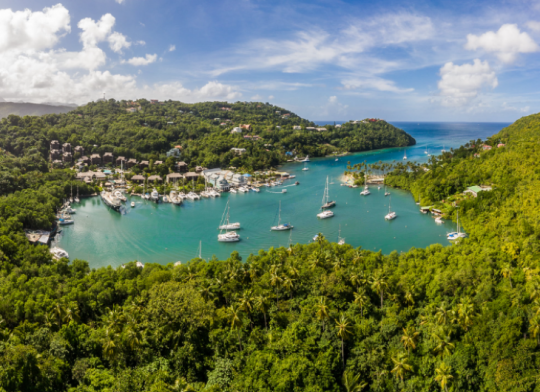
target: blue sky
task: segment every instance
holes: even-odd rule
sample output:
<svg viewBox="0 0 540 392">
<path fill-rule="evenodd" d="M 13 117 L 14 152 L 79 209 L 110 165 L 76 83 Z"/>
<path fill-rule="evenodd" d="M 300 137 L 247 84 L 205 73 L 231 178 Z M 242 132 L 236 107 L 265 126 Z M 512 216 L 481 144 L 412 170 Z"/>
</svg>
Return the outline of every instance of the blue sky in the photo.
<svg viewBox="0 0 540 392">
<path fill-rule="evenodd" d="M 170 99 L 192 102 L 214 100 L 272 102 L 313 120 L 345 120 L 375 117 L 396 121 L 511 121 L 539 110 L 540 3 L 531 1 L 430 1 L 251 1 L 247 0 L 221 1 L 104 0 L 51 2 L 27 0 L 4 0 L 0 6 L 0 97 L 6 100 L 85 103 L 103 96 L 119 99 Z"/>
</svg>

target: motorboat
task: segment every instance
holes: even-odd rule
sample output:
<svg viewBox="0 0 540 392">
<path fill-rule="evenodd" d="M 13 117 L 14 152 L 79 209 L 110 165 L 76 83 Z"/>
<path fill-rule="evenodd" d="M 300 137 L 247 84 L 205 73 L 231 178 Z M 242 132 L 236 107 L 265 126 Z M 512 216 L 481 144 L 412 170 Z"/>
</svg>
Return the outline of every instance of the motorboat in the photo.
<svg viewBox="0 0 540 392">
<path fill-rule="evenodd" d="M 51 248 L 50 249 L 50 253 L 51 253 L 54 260 L 58 260 L 62 258 L 66 258 L 69 259 L 69 255 L 68 252 L 61 248 L 57 247 L 53 247 Z"/>
<path fill-rule="evenodd" d="M 131 202 L 131 207 L 134 208 L 135 206 L 135 202 Z"/>
<path fill-rule="evenodd" d="M 150 200 L 150 196 L 151 197 L 149 193 L 145 193 L 144 198 L 144 199 L 149 200 Z"/>
<path fill-rule="evenodd" d="M 127 199 L 125 195 L 119 190 L 117 190 L 113 192 L 114 196 L 118 199 L 123 202 L 127 201 Z"/>
<path fill-rule="evenodd" d="M 323 195 L 322 204 L 321 209 L 330 208 L 334 207 L 336 204 L 336 202 L 332 200 L 329 199 L 329 180 L 328 176 L 327 176 L 325 189 Z"/>
<path fill-rule="evenodd" d="M 76 209 L 71 208 L 71 206 L 67 206 L 64 211 L 65 213 L 70 214 L 74 214 L 76 213 Z"/>
<path fill-rule="evenodd" d="M 289 179 L 293 179 L 297 177 L 295 175 L 291 175 L 290 174 Z"/>
<path fill-rule="evenodd" d="M 273 231 L 283 231 L 290 230 L 294 227 L 289 223 L 281 224 L 281 202 L 280 200 L 279 206 L 278 223 L 276 226 L 272 226 L 271 229 Z"/>
<path fill-rule="evenodd" d="M 323 219 L 329 218 L 334 216 L 334 214 L 333 212 L 329 210 L 326 210 L 318 214 L 317 215 L 318 218 Z"/>
<path fill-rule="evenodd" d="M 287 189 L 282 189 L 282 192 L 280 193 L 287 193 Z"/>
<path fill-rule="evenodd" d="M 245 193 L 250 191 L 245 187 L 239 187 L 238 190 L 240 193 Z"/>
<path fill-rule="evenodd" d="M 154 203 L 159 203 L 159 195 L 158 191 L 154 188 L 152 192 L 151 193 L 151 197 L 152 201 L 156 202 Z"/>
<path fill-rule="evenodd" d="M 441 217 L 437 217 L 435 220 L 435 221 L 437 224 L 441 224 L 445 222 L 444 221 Z"/>
<path fill-rule="evenodd" d="M 335 160 L 336 162 L 340 160 L 338 159 L 337 157 Z"/>
<path fill-rule="evenodd" d="M 182 200 L 183 200 L 188 197 L 186 195 L 184 192 L 179 192 L 178 197 Z"/>
<path fill-rule="evenodd" d="M 388 192 L 385 185 L 385 194 L 384 195 L 385 197 L 390 195 L 390 192 Z"/>
<path fill-rule="evenodd" d="M 238 193 L 238 192 L 235 188 L 231 188 L 230 191 L 232 193 Z"/>
<path fill-rule="evenodd" d="M 318 240 L 319 236 L 318 234 L 316 235 L 312 238 L 312 241 L 316 242 Z"/>
<path fill-rule="evenodd" d="M 261 191 L 259 189 L 255 187 L 251 187 L 251 191 L 258 193 Z"/>
<path fill-rule="evenodd" d="M 193 200 L 199 200 L 200 198 L 200 196 L 194 192 L 190 192 L 186 195 L 188 199 Z"/>
<path fill-rule="evenodd" d="M 221 242 L 237 242 L 240 240 L 240 236 L 235 232 L 233 231 L 222 234 L 219 234 L 218 237 L 218 241 Z"/>
<path fill-rule="evenodd" d="M 61 225 L 61 226 L 74 224 L 74 221 L 70 219 L 61 218 L 58 220 L 58 224 Z"/>
</svg>

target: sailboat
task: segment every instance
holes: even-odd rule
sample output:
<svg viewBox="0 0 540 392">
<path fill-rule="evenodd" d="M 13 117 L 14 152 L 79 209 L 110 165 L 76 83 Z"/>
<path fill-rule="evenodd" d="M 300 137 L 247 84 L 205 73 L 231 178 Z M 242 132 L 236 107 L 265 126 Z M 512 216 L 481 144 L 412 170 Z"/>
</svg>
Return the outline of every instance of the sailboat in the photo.
<svg viewBox="0 0 540 392">
<path fill-rule="evenodd" d="M 406 150 L 404 154 L 403 160 L 407 160 Z"/>
<path fill-rule="evenodd" d="M 384 195 L 385 197 L 390 195 L 390 192 L 387 191 L 386 186 L 385 184 L 385 194 Z"/>
<path fill-rule="evenodd" d="M 150 198 L 150 194 L 146 192 L 146 183 L 145 181 L 144 192 L 144 199 L 149 200 Z"/>
<path fill-rule="evenodd" d="M 72 203 L 74 201 L 73 197 L 72 186 L 71 184 L 71 195 L 69 201 Z"/>
<path fill-rule="evenodd" d="M 307 163 L 304 163 L 304 168 L 301 170 L 306 171 L 310 170 L 309 169 L 307 166 Z"/>
<path fill-rule="evenodd" d="M 429 153 L 429 149 L 427 149 L 427 155 L 430 156 L 432 155 Z"/>
<path fill-rule="evenodd" d="M 229 222 L 229 203 L 227 203 L 225 212 L 219 227 L 224 227 L 218 236 L 218 241 L 221 242 L 237 242 L 240 240 L 240 236 L 234 231 L 229 231 L 228 232 L 230 223 Z M 225 233 L 223 233 L 223 230 L 225 230 Z"/>
<path fill-rule="evenodd" d="M 428 154 L 428 148 L 426 144 L 426 147 L 425 154 Z"/>
<path fill-rule="evenodd" d="M 322 209 L 334 207 L 336 204 L 336 202 L 332 200 L 329 200 L 329 192 L 328 190 L 329 186 L 328 177 L 327 175 L 325 190 L 324 190 L 322 202 L 323 204 L 321 208 Z"/>
<path fill-rule="evenodd" d="M 226 207 L 219 226 L 218 229 L 223 230 L 237 230 L 241 228 L 241 226 L 239 222 L 234 223 L 230 223 L 229 221 L 230 209 L 229 205 L 229 201 L 227 201 Z"/>
<path fill-rule="evenodd" d="M 386 220 L 392 220 L 396 218 L 397 216 L 397 214 L 396 213 L 391 211 L 391 198 L 390 196 L 389 207 L 389 212 L 385 217 Z"/>
<path fill-rule="evenodd" d="M 364 177 L 365 181 L 364 189 L 361 193 L 360 191 L 360 195 L 366 196 L 370 194 L 369 188 L 367 184 L 367 174 L 366 172 Z"/>
<path fill-rule="evenodd" d="M 80 201 L 79 196 L 79 188 L 77 184 L 77 193 L 75 199 L 73 200 L 77 203 Z"/>
<path fill-rule="evenodd" d="M 445 147 L 443 144 L 443 150 L 442 148 L 441 153 L 445 153 L 446 152 Z"/>
<path fill-rule="evenodd" d="M 274 226 L 271 227 L 271 230 L 274 231 L 281 231 L 290 230 L 294 227 L 289 223 L 281 224 L 281 200 L 279 203 L 279 212 L 278 225 Z"/>
<path fill-rule="evenodd" d="M 200 241 L 198 251 L 198 258 L 201 259 L 202 259 L 202 241 Z"/>
<path fill-rule="evenodd" d="M 447 234 L 447 239 L 450 240 L 455 240 L 459 238 L 464 238 L 466 237 L 466 233 L 464 233 L 460 232 L 459 217 L 459 211 L 457 211 L 457 232 L 452 232 Z"/>
<path fill-rule="evenodd" d="M 342 238 L 341 235 L 341 225 L 339 225 L 338 243 L 338 245 L 343 245 L 347 242 L 345 242 L 345 238 Z"/>
</svg>

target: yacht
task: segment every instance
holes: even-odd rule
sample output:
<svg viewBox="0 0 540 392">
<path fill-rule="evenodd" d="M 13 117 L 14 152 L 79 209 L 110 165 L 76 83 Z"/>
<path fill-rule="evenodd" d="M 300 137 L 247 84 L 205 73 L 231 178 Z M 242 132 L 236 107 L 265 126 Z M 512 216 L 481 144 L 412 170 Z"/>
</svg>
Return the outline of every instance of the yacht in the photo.
<svg viewBox="0 0 540 392">
<path fill-rule="evenodd" d="M 177 191 L 173 190 L 172 190 L 169 195 L 169 198 L 172 203 L 176 205 L 180 205 L 182 202 L 182 198 L 179 196 Z"/>
<path fill-rule="evenodd" d="M 294 227 L 289 223 L 281 224 L 281 200 L 279 203 L 279 212 L 278 223 L 276 226 L 272 226 L 271 229 L 273 231 L 283 231 L 290 230 Z"/>
<path fill-rule="evenodd" d="M 151 197 L 152 201 L 156 202 L 154 203 L 159 203 L 159 195 L 158 191 L 154 188 L 152 192 L 151 193 Z"/>
<path fill-rule="evenodd" d="M 220 224 L 218 227 L 219 230 L 238 230 L 241 228 L 241 224 L 238 222 L 232 223 L 231 224 L 229 220 L 230 216 L 230 211 L 229 202 L 227 202 Z"/>
<path fill-rule="evenodd" d="M 194 200 L 200 200 L 200 196 L 196 193 L 195 192 L 192 192 L 188 193 L 188 198 L 191 194 L 191 199 Z"/>
<path fill-rule="evenodd" d="M 335 206 L 336 204 L 336 202 L 332 200 L 329 200 L 329 196 L 328 187 L 329 183 L 328 182 L 328 177 L 327 175 L 325 190 L 324 190 L 321 209 L 330 208 Z"/>
<path fill-rule="evenodd" d="M 135 207 L 135 203 L 133 200 L 131 203 L 131 207 L 134 208 Z"/>
<path fill-rule="evenodd" d="M 251 191 L 258 193 L 261 191 L 259 189 L 255 187 L 251 187 Z"/>
<path fill-rule="evenodd" d="M 444 221 L 441 217 L 437 217 L 435 220 L 435 221 L 437 224 L 441 224 L 445 222 Z"/>
<path fill-rule="evenodd" d="M 179 192 L 178 196 L 182 201 L 186 198 L 187 198 L 186 194 L 183 192 Z"/>
<path fill-rule="evenodd" d="M 113 193 L 115 197 L 123 202 L 127 201 L 127 199 L 125 195 L 119 190 L 117 190 L 113 192 Z"/>
<path fill-rule="evenodd" d="M 210 194 L 206 191 L 201 191 L 200 196 L 202 197 L 209 198 L 210 196 Z"/>
<path fill-rule="evenodd" d="M 317 215 L 318 218 L 323 219 L 329 218 L 334 216 L 334 214 L 333 212 L 329 210 L 326 210 L 318 214 Z"/>
<path fill-rule="evenodd" d="M 450 240 L 456 240 L 460 238 L 464 238 L 467 236 L 466 233 L 462 233 L 460 230 L 459 219 L 459 212 L 457 212 L 457 232 L 452 232 L 447 234 L 447 239 Z"/>
<path fill-rule="evenodd" d="M 144 198 L 144 199 L 149 200 L 150 200 L 150 196 L 151 197 L 149 193 L 145 193 Z"/>
<path fill-rule="evenodd" d="M 250 191 L 245 187 L 239 187 L 238 191 L 241 193 L 246 193 Z"/>
<path fill-rule="evenodd" d="M 52 247 L 51 249 L 50 247 L 50 252 L 52 255 L 54 260 L 58 260 L 62 258 L 68 258 L 69 260 L 69 256 L 68 252 L 61 248 L 57 247 Z"/>
<path fill-rule="evenodd" d="M 337 157 L 335 160 L 336 162 L 340 160 L 338 159 Z"/>
<path fill-rule="evenodd" d="M 293 179 L 297 177 L 295 175 L 291 175 L 290 174 L 289 179 Z"/>
<path fill-rule="evenodd" d="M 309 155 L 305 155 L 307 156 L 302 160 L 299 162 L 310 162 Z"/>
<path fill-rule="evenodd" d="M 229 216 L 230 210 L 229 203 L 228 201 L 219 226 L 220 228 L 225 227 L 224 229 L 220 229 L 221 231 L 218 235 L 218 242 L 237 242 L 240 240 L 240 236 L 234 231 L 228 231 L 230 223 L 229 220 Z M 225 230 L 225 233 L 222 232 Z"/>
<path fill-rule="evenodd" d="M 100 194 L 100 195 L 104 203 L 111 208 L 116 211 L 120 212 L 121 205 L 121 201 L 111 192 L 103 191 Z"/>
<path fill-rule="evenodd" d="M 364 173 L 364 180 L 365 186 L 364 184 L 364 189 L 361 193 L 360 191 L 360 195 L 366 196 L 370 194 L 369 188 L 367 184 L 367 173 Z"/>
<path fill-rule="evenodd" d="M 78 203 L 79 203 L 80 199 L 79 198 L 79 188 L 77 185 L 77 193 L 74 199 L 75 202 Z"/>
<path fill-rule="evenodd" d="M 74 209 L 70 206 L 67 206 L 64 211 L 65 213 L 70 214 L 74 214 L 76 213 L 76 209 Z"/>
<path fill-rule="evenodd" d="M 170 201 L 169 197 L 166 195 L 164 195 L 163 198 L 163 202 L 165 203 L 169 203 Z"/>
<path fill-rule="evenodd" d="M 396 213 L 391 211 L 391 198 L 390 196 L 389 207 L 389 212 L 385 217 L 386 220 L 392 220 L 396 218 L 397 216 L 397 214 Z"/>
</svg>

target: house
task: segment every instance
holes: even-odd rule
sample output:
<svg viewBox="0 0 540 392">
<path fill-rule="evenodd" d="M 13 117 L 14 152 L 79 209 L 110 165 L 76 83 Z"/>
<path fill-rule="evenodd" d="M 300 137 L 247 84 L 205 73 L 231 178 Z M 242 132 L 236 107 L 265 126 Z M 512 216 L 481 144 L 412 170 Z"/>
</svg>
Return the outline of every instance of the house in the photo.
<svg viewBox="0 0 540 392">
<path fill-rule="evenodd" d="M 231 130 L 231 134 L 238 133 L 242 133 L 242 128 L 238 127 L 236 127 Z"/>
<path fill-rule="evenodd" d="M 252 136 L 250 135 L 244 135 L 244 137 L 243 135 L 244 139 L 248 139 L 248 140 L 252 139 Z"/>
<path fill-rule="evenodd" d="M 222 119 L 218 118 L 214 118 L 214 121 L 219 121 Z"/>
<path fill-rule="evenodd" d="M 163 161 L 157 160 L 159 161 L 155 161 L 154 164 L 154 166 L 158 166 L 163 164 Z"/>
<path fill-rule="evenodd" d="M 74 148 L 74 152 L 80 154 L 80 156 L 84 155 L 84 148 L 81 146 L 77 146 Z"/>
<path fill-rule="evenodd" d="M 219 168 L 214 169 L 206 170 L 203 173 L 208 183 L 213 185 L 211 186 L 222 191 L 230 191 L 230 185 L 225 176 L 228 172 L 227 171 L 223 171 Z"/>
<path fill-rule="evenodd" d="M 66 163 L 71 163 L 73 158 L 71 152 L 64 152 L 62 155 L 62 161 Z"/>
<path fill-rule="evenodd" d="M 55 149 L 50 151 L 50 157 L 51 161 L 57 160 L 61 160 L 60 159 L 62 155 L 61 151 L 59 149 Z"/>
<path fill-rule="evenodd" d="M 505 144 L 501 143 L 500 142 L 497 146 L 498 148 L 505 147 Z"/>
<path fill-rule="evenodd" d="M 325 131 L 327 131 L 327 129 L 323 127 L 320 127 L 315 129 L 320 132 Z"/>
<path fill-rule="evenodd" d="M 92 154 L 90 157 L 90 161 L 92 165 L 97 165 L 101 164 L 101 158 L 99 154 Z"/>
<path fill-rule="evenodd" d="M 138 162 L 137 161 L 135 158 L 132 158 L 128 160 L 127 165 L 128 169 L 129 169 L 137 165 Z"/>
<path fill-rule="evenodd" d="M 177 162 L 175 166 L 175 170 L 180 173 L 184 173 L 187 172 L 188 166 L 185 162 Z"/>
<path fill-rule="evenodd" d="M 60 150 L 60 144 L 58 140 L 55 140 L 51 141 L 50 145 L 50 149 L 53 150 Z"/>
<path fill-rule="evenodd" d="M 220 109 L 224 111 L 232 111 L 232 108 L 228 107 L 221 107 Z"/>
<path fill-rule="evenodd" d="M 62 146 L 62 152 L 67 152 L 71 153 L 72 151 L 71 144 L 69 143 L 64 143 Z"/>
<path fill-rule="evenodd" d="M 116 164 L 117 166 L 121 166 L 125 164 L 126 162 L 126 160 L 124 156 L 119 156 L 116 160 Z"/>
<path fill-rule="evenodd" d="M 199 174 L 194 172 L 189 172 L 185 174 L 185 177 L 187 181 L 197 180 L 197 179 L 199 176 Z"/>
<path fill-rule="evenodd" d="M 252 140 L 257 141 L 261 139 L 262 138 L 258 135 L 254 135 L 252 138 Z"/>
<path fill-rule="evenodd" d="M 168 183 L 172 182 L 175 183 L 180 180 L 184 178 L 184 177 L 182 174 L 178 173 L 171 173 L 166 176 L 166 182 Z"/>
<path fill-rule="evenodd" d="M 83 172 L 77 173 L 76 178 L 77 180 L 84 181 L 88 183 L 94 181 L 94 180 L 98 181 L 102 181 L 106 180 L 106 176 L 104 173 L 100 172 L 95 172 L 90 171 L 86 172 Z"/>
<path fill-rule="evenodd" d="M 227 126 L 227 123 L 226 122 L 222 122 L 221 124 L 220 122 L 220 126 Z"/>
<path fill-rule="evenodd" d="M 252 130 L 252 128 L 250 124 L 242 124 L 241 123 L 240 128 L 250 131 Z"/>
<path fill-rule="evenodd" d="M 302 127 L 298 125 L 294 125 L 296 126 L 293 126 L 293 130 L 301 130 L 302 128 Z"/>
<path fill-rule="evenodd" d="M 148 177 L 148 182 L 160 181 L 160 182 L 164 180 L 158 175 L 153 175 Z"/>
<path fill-rule="evenodd" d="M 145 160 L 144 160 L 139 163 L 139 166 L 141 169 L 148 168 L 149 164 L 149 161 Z"/>
<path fill-rule="evenodd" d="M 247 151 L 245 148 L 231 148 L 231 150 L 229 150 L 236 154 L 241 155 Z"/>
<path fill-rule="evenodd" d="M 287 113 L 283 115 L 282 118 L 284 119 L 288 119 L 290 117 L 290 113 Z"/>
<path fill-rule="evenodd" d="M 90 163 L 90 158 L 86 156 L 82 156 L 79 160 L 79 162 L 80 162 L 84 165 L 89 165 Z"/>
<path fill-rule="evenodd" d="M 176 123 L 172 122 L 167 122 L 167 125 L 173 125 Z"/>
<path fill-rule="evenodd" d="M 166 153 L 167 157 L 172 157 L 179 158 L 181 155 L 180 149 L 175 147 L 171 149 Z"/>
<path fill-rule="evenodd" d="M 469 193 L 473 195 L 475 197 L 477 197 L 478 193 L 484 191 L 491 191 L 492 189 L 492 187 L 488 186 L 484 186 L 480 185 L 482 186 L 475 186 L 467 187 L 467 191 L 466 189 L 463 193 L 465 194 Z"/>
<path fill-rule="evenodd" d="M 278 110 L 274 112 L 277 114 L 280 115 L 281 113 L 282 112 Z"/>
<path fill-rule="evenodd" d="M 150 99 L 150 103 L 153 104 L 158 104 L 159 102 L 159 100 L 152 99 L 151 101 Z"/>
<path fill-rule="evenodd" d="M 113 163 L 114 161 L 114 157 L 112 152 L 105 152 L 103 156 L 103 163 Z"/>
<path fill-rule="evenodd" d="M 206 169 L 201 166 L 196 166 L 195 171 L 198 173 L 202 172 L 202 171 Z"/>
<path fill-rule="evenodd" d="M 137 109 L 133 107 L 129 107 L 131 108 L 126 108 L 126 112 L 130 113 L 134 113 L 137 112 Z"/>
<path fill-rule="evenodd" d="M 314 127 L 306 127 L 306 130 L 316 130 L 316 128 Z"/>
<path fill-rule="evenodd" d="M 136 175 L 131 178 L 132 183 L 133 182 L 138 182 L 140 183 L 145 181 L 145 177 L 142 175 Z"/>
<path fill-rule="evenodd" d="M 480 154 L 476 153 L 474 155 L 475 158 L 479 158 L 480 156 Z"/>
<path fill-rule="evenodd" d="M 336 128 L 340 128 L 343 126 L 340 124 L 336 124 L 335 126 Z"/>
<path fill-rule="evenodd" d="M 488 151 L 492 149 L 492 146 L 487 145 L 483 145 L 482 148 L 484 151 Z"/>
</svg>

